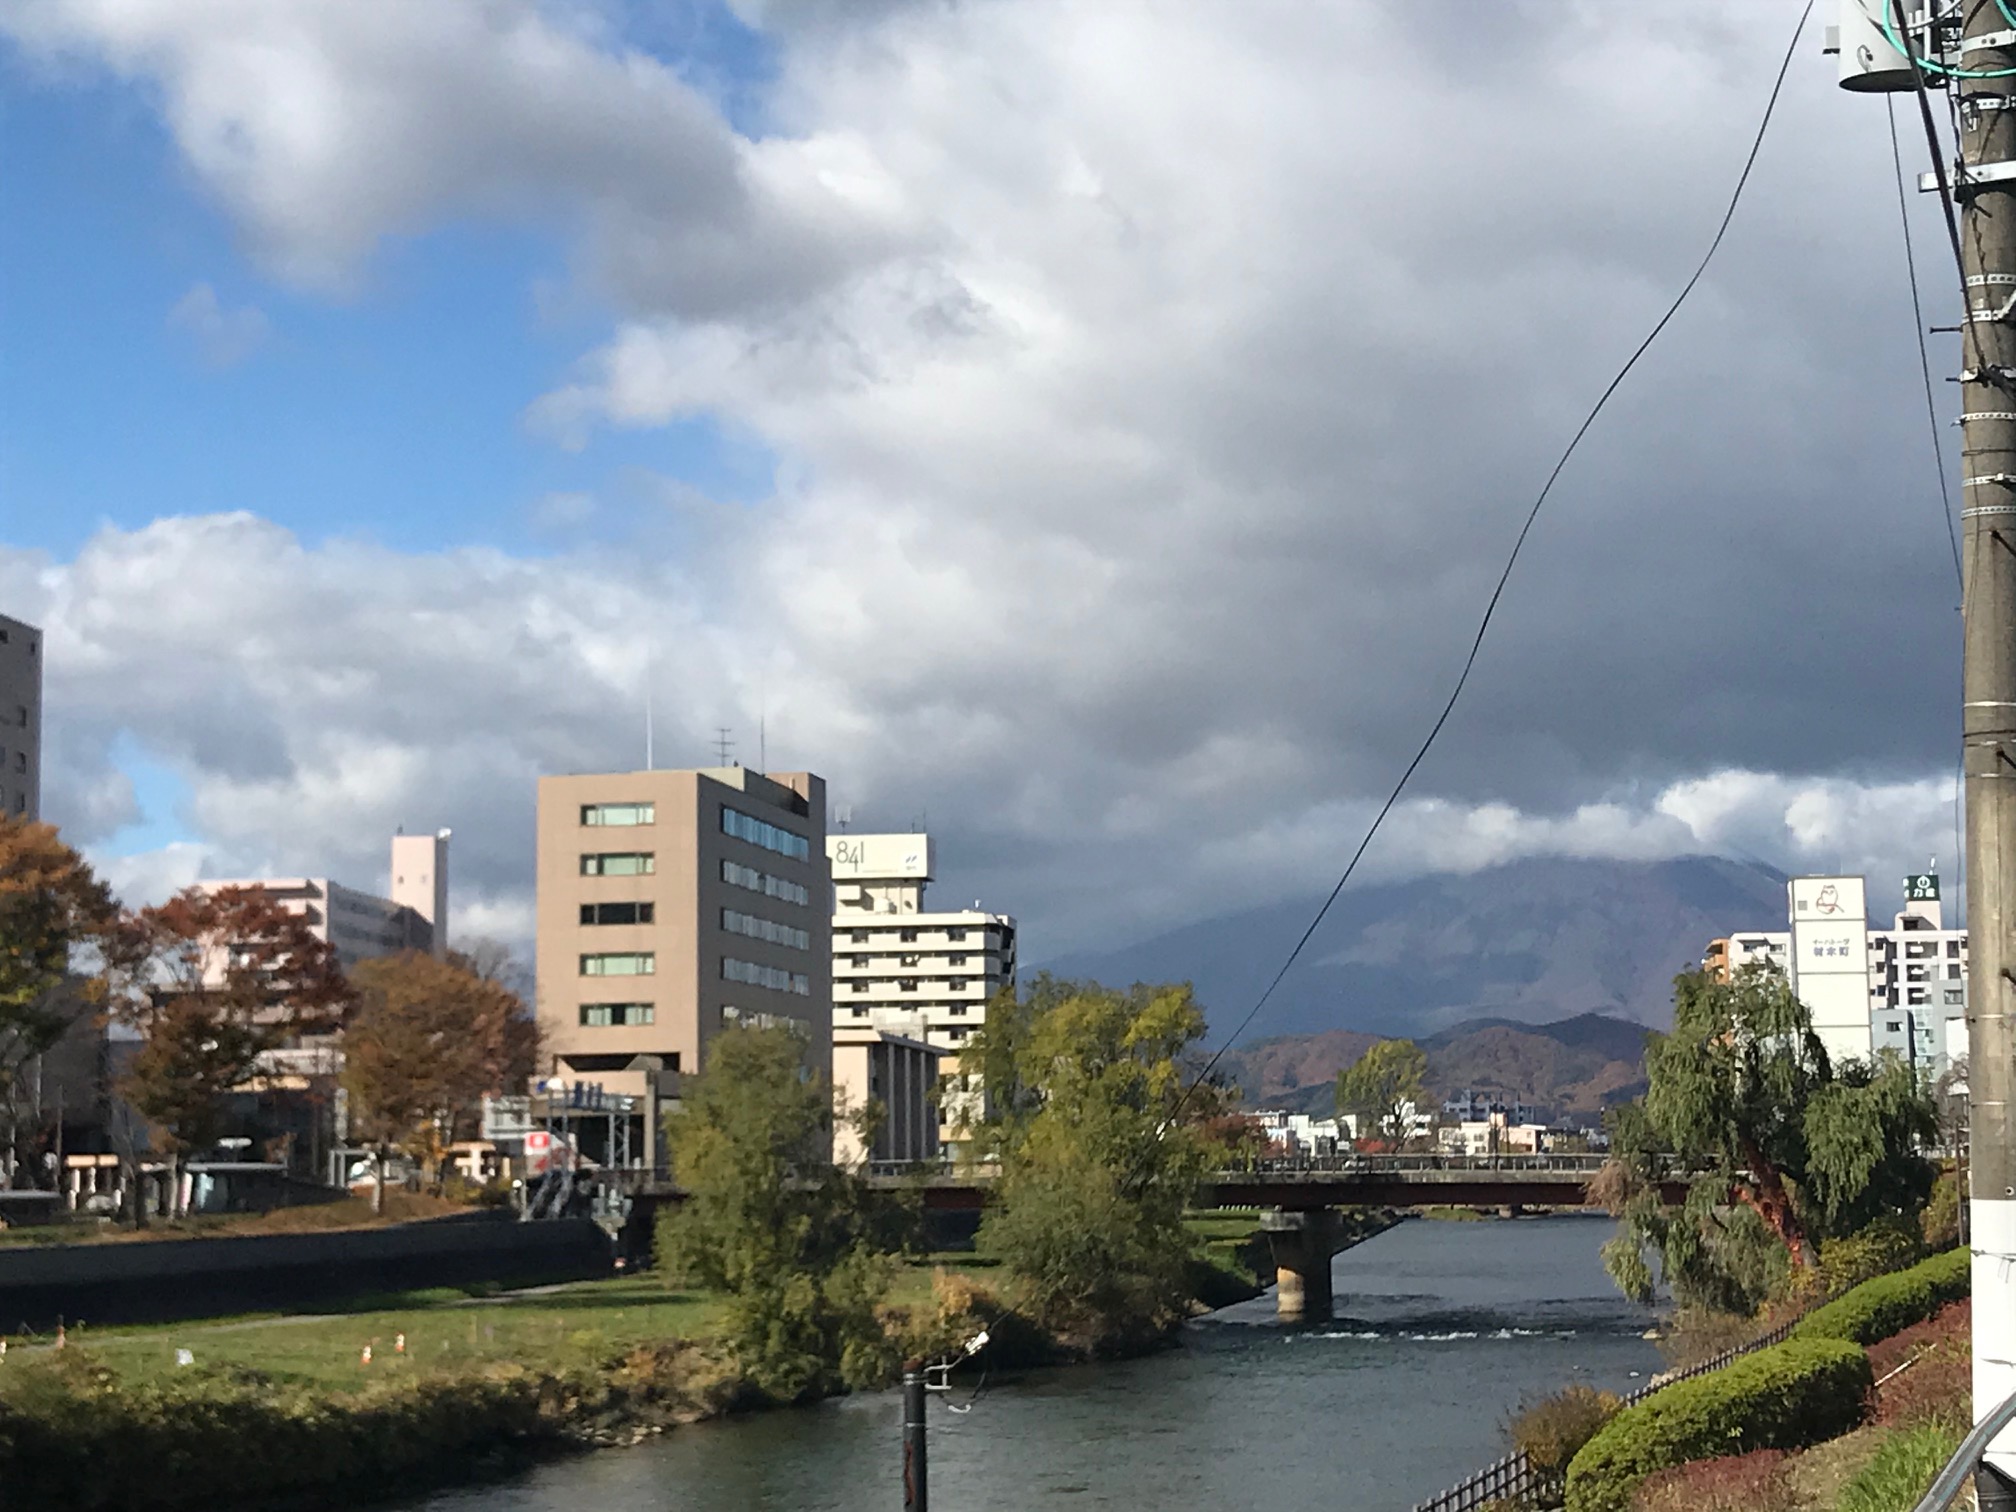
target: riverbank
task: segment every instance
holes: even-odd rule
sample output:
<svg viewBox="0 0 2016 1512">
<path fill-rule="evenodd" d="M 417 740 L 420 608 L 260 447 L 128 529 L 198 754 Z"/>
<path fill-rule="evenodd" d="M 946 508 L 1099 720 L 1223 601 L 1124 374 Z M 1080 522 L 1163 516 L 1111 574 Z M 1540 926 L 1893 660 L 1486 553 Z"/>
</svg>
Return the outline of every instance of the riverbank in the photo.
<svg viewBox="0 0 2016 1512">
<path fill-rule="evenodd" d="M 486 1298 L 446 1289 L 385 1298 L 357 1310 L 119 1328 L 68 1327 L 60 1351 L 48 1334 L 17 1338 L 0 1364 L 0 1481 L 30 1504 L 161 1512 L 254 1505 L 337 1506 L 416 1487 L 487 1478 L 536 1457 L 638 1441 L 699 1420 L 776 1405 L 750 1389 L 714 1336 L 722 1299 L 673 1289 L 649 1274 Z M 883 1325 L 902 1354 L 945 1356 L 986 1327 L 992 1340 L 977 1365 L 1006 1370 L 1070 1363 L 1113 1353 L 1043 1334 L 1003 1301 L 998 1274 L 975 1256 L 944 1256 L 901 1267 L 882 1308 Z M 1259 1295 L 1268 1273 L 1252 1215 L 1211 1214 L 1195 1223 L 1194 1288 L 1200 1310 Z M 1392 1220 L 1367 1218 L 1353 1243 Z"/>
</svg>

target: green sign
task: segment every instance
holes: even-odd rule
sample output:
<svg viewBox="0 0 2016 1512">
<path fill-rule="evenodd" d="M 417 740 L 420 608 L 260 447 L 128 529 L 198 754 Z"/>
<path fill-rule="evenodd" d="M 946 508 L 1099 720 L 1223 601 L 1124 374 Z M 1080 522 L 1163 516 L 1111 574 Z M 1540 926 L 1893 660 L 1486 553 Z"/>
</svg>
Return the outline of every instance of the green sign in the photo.
<svg viewBox="0 0 2016 1512">
<path fill-rule="evenodd" d="M 1920 901 L 1938 901 L 1941 895 L 1938 874 L 1922 873 L 1906 877 L 1904 881 L 1904 897 L 1907 902 Z"/>
</svg>

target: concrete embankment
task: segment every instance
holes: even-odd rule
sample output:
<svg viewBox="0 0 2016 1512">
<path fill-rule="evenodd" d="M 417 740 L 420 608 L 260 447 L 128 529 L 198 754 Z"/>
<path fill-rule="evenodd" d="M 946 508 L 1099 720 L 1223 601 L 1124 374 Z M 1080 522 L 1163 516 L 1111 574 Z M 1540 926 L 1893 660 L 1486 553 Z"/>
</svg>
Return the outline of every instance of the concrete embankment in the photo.
<svg viewBox="0 0 2016 1512">
<path fill-rule="evenodd" d="M 0 1251 L 0 1332 L 49 1331 L 59 1319 L 109 1324 L 159 1322 L 245 1312 L 327 1306 L 370 1295 L 445 1286 L 550 1284 L 609 1275 L 613 1251 L 607 1235 L 589 1219 L 526 1223 L 488 1214 L 364 1229 L 314 1233 L 53 1246 Z"/>
</svg>

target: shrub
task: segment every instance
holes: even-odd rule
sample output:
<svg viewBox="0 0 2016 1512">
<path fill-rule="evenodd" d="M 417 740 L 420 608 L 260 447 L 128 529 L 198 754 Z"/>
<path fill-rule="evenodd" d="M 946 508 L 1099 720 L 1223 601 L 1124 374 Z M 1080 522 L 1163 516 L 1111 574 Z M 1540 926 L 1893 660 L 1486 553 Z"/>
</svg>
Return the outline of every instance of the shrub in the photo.
<svg viewBox="0 0 2016 1512">
<path fill-rule="evenodd" d="M 1820 1250 L 1819 1270 L 1827 1292 L 1840 1294 L 1869 1280 L 1904 1270 L 1922 1259 L 1926 1252 L 1918 1223 L 1905 1219 L 1878 1219 L 1855 1234 L 1825 1241 Z"/>
<path fill-rule="evenodd" d="M 1566 1485 L 1567 1512 L 1625 1512 L 1639 1483 L 1652 1473 L 1691 1461 L 1766 1448 L 1794 1449 L 1839 1435 L 1859 1423 L 1872 1379 L 1867 1358 L 1859 1347 L 1842 1341 L 1819 1339 L 1785 1343 L 1745 1356 L 1718 1371 L 1671 1385 L 1619 1413 L 1576 1454 L 1569 1467 Z"/>
<path fill-rule="evenodd" d="M 1960 1234 L 1960 1184 L 1955 1172 L 1949 1168 L 1938 1177 L 1920 1218 L 1921 1232 L 1927 1250 L 1943 1250 L 1959 1243 Z"/>
<path fill-rule="evenodd" d="M 1959 1447 L 1963 1434 L 1934 1425 L 1901 1431 L 1886 1439 L 1863 1469 L 1844 1487 L 1837 1505 L 1840 1512 L 1911 1512 L 1943 1465 Z"/>
<path fill-rule="evenodd" d="M 1526 1455 L 1535 1468 L 1555 1477 L 1563 1475 L 1574 1456 L 1622 1407 L 1618 1396 L 1583 1385 L 1573 1385 L 1557 1393 L 1520 1407 L 1506 1428 L 1514 1447 Z"/>
<path fill-rule="evenodd" d="M 1751 1342 L 1767 1329 L 1767 1325 L 1755 1317 L 1697 1306 L 1679 1307 L 1663 1324 L 1656 1345 L 1668 1366 L 1674 1369 L 1685 1369 L 1709 1360 L 1725 1351 Z"/>
<path fill-rule="evenodd" d="M 1906 1270 L 1868 1280 L 1807 1315 L 1794 1329 L 1793 1338 L 1843 1340 L 1866 1346 L 1889 1337 L 1932 1316 L 1941 1306 L 1969 1295 L 1971 1255 L 1962 1249 L 1944 1252 Z"/>
<path fill-rule="evenodd" d="M 1746 1454 L 1698 1461 L 1659 1472 L 1643 1481 L 1632 1504 L 1635 1512 L 1798 1512 L 1801 1503 L 1789 1473 L 1784 1451 L 1766 1448 Z"/>
</svg>

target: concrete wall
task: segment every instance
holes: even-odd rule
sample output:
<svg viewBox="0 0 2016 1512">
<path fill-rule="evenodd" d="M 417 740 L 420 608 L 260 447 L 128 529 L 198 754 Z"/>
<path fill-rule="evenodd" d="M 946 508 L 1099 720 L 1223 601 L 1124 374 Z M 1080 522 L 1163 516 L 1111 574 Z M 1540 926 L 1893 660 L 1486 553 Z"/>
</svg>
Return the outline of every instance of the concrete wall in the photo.
<svg viewBox="0 0 2016 1512">
<path fill-rule="evenodd" d="M 508 1216 L 480 1215 L 364 1230 L 226 1238 L 141 1241 L 0 1250 L 0 1333 L 51 1329 L 57 1320 L 109 1323 L 168 1321 L 255 1311 L 312 1309 L 384 1292 L 484 1283 L 531 1285 L 600 1278 L 611 1273 L 613 1252 L 608 1236 L 587 1219 L 521 1223 Z"/>
</svg>

